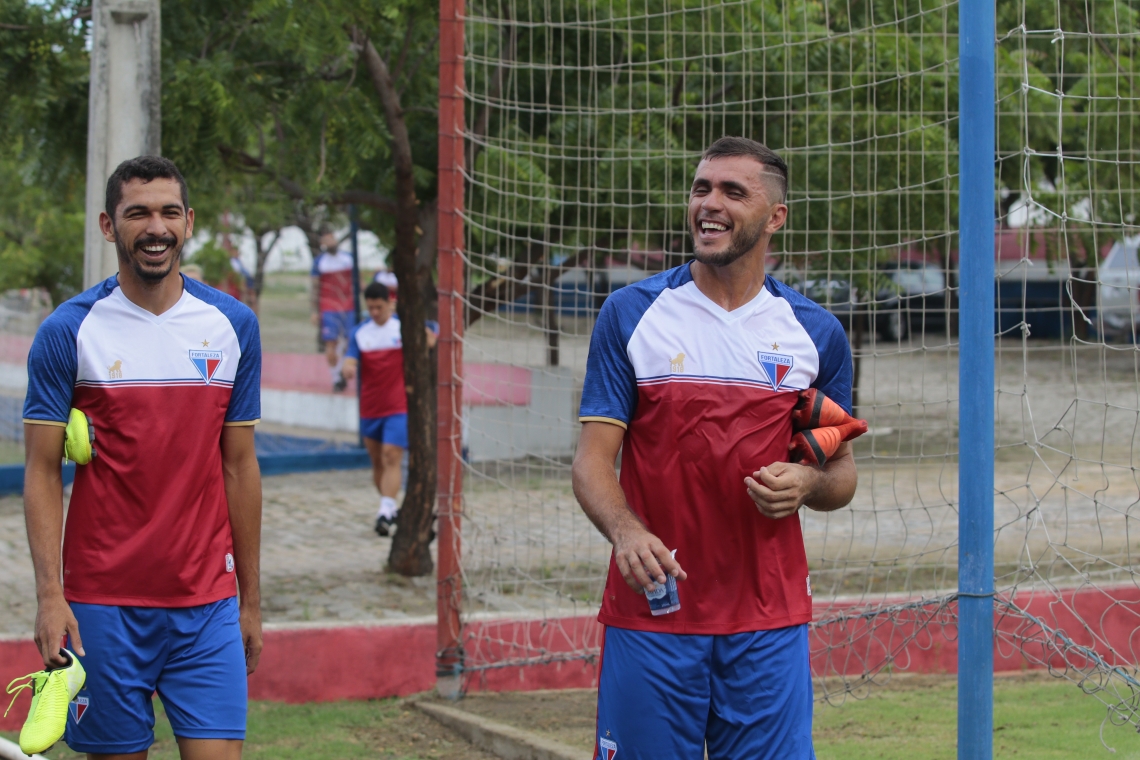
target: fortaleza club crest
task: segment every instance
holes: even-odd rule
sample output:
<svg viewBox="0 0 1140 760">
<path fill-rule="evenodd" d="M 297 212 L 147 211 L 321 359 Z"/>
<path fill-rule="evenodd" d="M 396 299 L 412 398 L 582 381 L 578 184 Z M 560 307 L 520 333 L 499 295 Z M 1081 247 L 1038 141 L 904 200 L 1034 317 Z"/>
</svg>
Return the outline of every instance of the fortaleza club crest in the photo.
<svg viewBox="0 0 1140 760">
<path fill-rule="evenodd" d="M 223 353 L 219 350 L 191 349 L 188 356 L 198 372 L 207 385 L 211 382 L 223 358 Z"/>
<path fill-rule="evenodd" d="M 617 753 L 617 743 L 611 740 L 604 738 L 599 738 L 599 744 L 601 751 L 599 756 L 601 760 L 613 760 Z"/>
<path fill-rule="evenodd" d="M 793 366 L 793 357 L 788 355 L 762 352 L 758 352 L 759 364 L 767 382 L 774 390 L 780 390 L 783 383 Z"/>
<path fill-rule="evenodd" d="M 72 717 L 76 724 L 80 722 L 89 705 L 89 698 L 84 696 L 77 696 L 69 705 L 69 707 Z"/>
</svg>

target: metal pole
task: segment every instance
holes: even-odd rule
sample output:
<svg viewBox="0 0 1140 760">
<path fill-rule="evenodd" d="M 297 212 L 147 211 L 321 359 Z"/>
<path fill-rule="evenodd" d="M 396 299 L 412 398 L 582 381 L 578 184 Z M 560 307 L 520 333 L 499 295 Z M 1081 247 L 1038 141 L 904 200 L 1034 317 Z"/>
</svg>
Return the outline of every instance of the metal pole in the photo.
<svg viewBox="0 0 1140 760">
<path fill-rule="evenodd" d="M 960 358 L 959 373 L 959 552 L 958 759 L 977 760 L 993 758 L 993 594 L 994 584 L 993 525 L 994 442 L 995 144 L 995 0 L 961 0 L 959 5 L 960 107 L 959 136 L 960 174 L 959 203 L 959 257 L 960 279 L 959 327 Z"/>
<path fill-rule="evenodd" d="M 461 598 L 460 533 L 462 502 L 461 414 L 462 410 L 462 343 L 465 307 L 463 301 L 464 279 L 463 261 L 464 141 L 464 0 L 440 0 L 440 31 L 438 211 L 438 250 L 440 339 L 438 345 L 438 479 L 437 483 L 438 535 L 437 600 L 437 688 L 442 696 L 455 699 L 460 695 L 463 664 L 460 611 Z"/>
<path fill-rule="evenodd" d="M 359 229 L 358 212 L 356 204 L 349 204 L 350 226 L 350 239 L 352 259 L 352 276 L 354 325 L 359 323 L 361 319 L 361 297 L 358 236 Z"/>
<path fill-rule="evenodd" d="M 350 228 L 350 240 L 352 260 L 353 315 L 353 323 L 354 327 L 361 322 L 361 298 L 358 235 L 359 230 L 358 211 L 355 204 L 349 204 Z M 356 392 L 359 410 L 362 384 L 363 362 L 360 362 L 357 367 Z M 358 445 L 361 449 L 365 447 L 362 429 L 358 427 Z"/>
</svg>

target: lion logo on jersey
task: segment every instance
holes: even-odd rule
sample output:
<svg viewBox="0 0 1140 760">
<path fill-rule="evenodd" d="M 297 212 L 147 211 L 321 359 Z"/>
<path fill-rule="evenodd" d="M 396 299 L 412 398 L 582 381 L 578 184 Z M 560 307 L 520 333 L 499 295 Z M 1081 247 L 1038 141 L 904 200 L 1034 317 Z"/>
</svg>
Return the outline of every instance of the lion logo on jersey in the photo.
<svg viewBox="0 0 1140 760">
<path fill-rule="evenodd" d="M 684 373 L 684 365 L 685 353 L 679 353 L 675 358 L 670 359 L 670 372 L 675 373 Z"/>
<path fill-rule="evenodd" d="M 123 375 L 122 372 L 122 360 L 116 360 L 112 365 L 108 366 L 109 379 L 121 379 Z"/>
</svg>

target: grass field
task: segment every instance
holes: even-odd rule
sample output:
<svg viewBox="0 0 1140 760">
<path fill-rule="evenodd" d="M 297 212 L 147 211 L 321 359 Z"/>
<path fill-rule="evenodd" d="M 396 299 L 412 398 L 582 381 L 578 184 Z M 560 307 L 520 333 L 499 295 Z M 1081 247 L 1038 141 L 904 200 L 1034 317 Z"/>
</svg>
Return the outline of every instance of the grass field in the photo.
<svg viewBox="0 0 1140 760">
<path fill-rule="evenodd" d="M 259 759 L 351 760 L 369 758 L 412 760 L 491 759 L 411 707 L 413 699 L 298 705 L 259 702 L 251 705 L 245 757 Z M 819 760 L 947 760 L 956 757 L 956 686 L 952 677 L 902 676 L 860 700 L 851 699 L 841 706 L 817 705 L 815 717 L 815 745 Z M 1101 726 L 1106 714 L 1104 706 L 1071 683 L 1040 674 L 995 679 L 995 758 L 1018 758 L 1084 760 L 1103 757 L 1118 760 L 1140 760 L 1140 740 L 1133 726 L 1104 725 L 1103 737 L 1111 752 L 1100 742 Z M 586 759 L 593 744 L 594 693 L 586 690 L 555 692 L 472 695 L 458 705 L 464 709 L 544 735 L 581 750 Z M 156 760 L 171 760 L 178 755 L 168 723 L 160 716 L 156 732 L 158 738 L 150 756 Z M 79 756 L 62 747 L 46 754 L 50 760 L 76 760 Z"/>
</svg>

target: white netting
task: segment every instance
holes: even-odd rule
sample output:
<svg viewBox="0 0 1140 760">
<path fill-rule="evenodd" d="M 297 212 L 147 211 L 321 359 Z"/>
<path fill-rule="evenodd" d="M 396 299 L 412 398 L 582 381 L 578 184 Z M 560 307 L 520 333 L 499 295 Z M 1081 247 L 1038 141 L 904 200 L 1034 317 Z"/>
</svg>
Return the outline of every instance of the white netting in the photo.
<svg viewBox="0 0 1140 760">
<path fill-rule="evenodd" d="M 891 665 L 954 667 L 937 653 L 955 635 L 957 574 L 957 3 L 946 2 L 845 3 L 715 2 L 504 2 L 469 2 L 466 20 L 466 300 L 469 322 L 463 344 L 466 454 L 462 548 L 465 669 L 473 673 L 508 664 L 596 657 L 598 642 L 561 621 L 596 612 L 610 548 L 575 504 L 568 477 L 589 337 L 598 308 L 612 289 L 687 260 L 685 206 L 696 158 L 721 134 L 749 135 L 782 153 L 790 165 L 789 224 L 774 242 L 770 271 L 832 309 L 848 328 L 856 364 L 856 408 L 872 430 L 854 444 L 861 483 L 853 504 L 838 513 L 802 513 L 817 612 L 812 660 L 827 699 L 858 692 Z M 1047 663 L 1086 683 L 1134 684 L 1117 666 L 1131 666 L 1129 606 L 1139 599 L 1130 567 L 1129 507 L 1140 501 L 1131 446 L 1140 420 L 1134 318 L 1140 319 L 1140 263 L 1127 243 L 1135 194 L 1133 67 L 1136 14 L 1122 2 L 1085 5 L 1024 1 L 998 10 L 999 230 L 997 557 L 1002 663 Z M 1097 285 L 1112 243 L 1130 256 L 1117 285 Z M 1121 716 L 1135 720 L 1130 704 L 1111 697 Z M 479 622 L 514 615 L 518 624 Z"/>
</svg>

